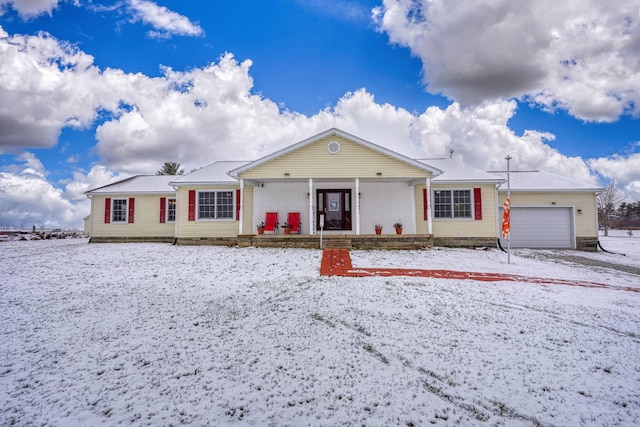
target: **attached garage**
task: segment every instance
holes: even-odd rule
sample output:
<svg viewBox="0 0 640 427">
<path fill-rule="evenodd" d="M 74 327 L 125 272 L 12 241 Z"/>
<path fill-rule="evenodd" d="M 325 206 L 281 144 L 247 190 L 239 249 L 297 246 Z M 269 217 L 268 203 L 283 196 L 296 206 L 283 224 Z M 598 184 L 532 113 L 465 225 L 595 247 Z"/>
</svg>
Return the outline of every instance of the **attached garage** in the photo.
<svg viewBox="0 0 640 427">
<path fill-rule="evenodd" d="M 575 242 L 573 216 L 573 208 L 569 207 L 511 207 L 511 248 L 575 248 Z M 506 240 L 501 240 L 503 247 L 507 244 Z M 499 216 L 502 218 L 502 208 Z"/>
</svg>

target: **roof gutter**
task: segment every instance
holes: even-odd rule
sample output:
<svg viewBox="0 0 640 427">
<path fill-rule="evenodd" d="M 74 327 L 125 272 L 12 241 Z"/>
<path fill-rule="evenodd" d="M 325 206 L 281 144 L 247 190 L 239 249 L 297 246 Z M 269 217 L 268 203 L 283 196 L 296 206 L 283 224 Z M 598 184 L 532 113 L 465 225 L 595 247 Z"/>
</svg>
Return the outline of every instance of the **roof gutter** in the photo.
<svg viewBox="0 0 640 427">
<path fill-rule="evenodd" d="M 534 188 L 530 189 L 514 189 L 512 186 L 509 192 L 514 193 L 532 192 L 553 193 L 599 193 L 604 190 L 601 188 L 577 189 L 538 189 Z M 506 193 L 507 189 L 498 188 L 499 193 Z"/>
</svg>

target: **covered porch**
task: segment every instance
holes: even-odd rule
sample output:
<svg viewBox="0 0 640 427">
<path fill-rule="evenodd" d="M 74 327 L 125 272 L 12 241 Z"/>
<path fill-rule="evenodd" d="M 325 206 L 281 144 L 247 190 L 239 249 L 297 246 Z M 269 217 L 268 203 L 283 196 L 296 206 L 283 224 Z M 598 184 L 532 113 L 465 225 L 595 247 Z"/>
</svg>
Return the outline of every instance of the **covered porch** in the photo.
<svg viewBox="0 0 640 427">
<path fill-rule="evenodd" d="M 240 223 L 239 235 L 250 235 L 256 233 L 258 224 L 266 221 L 267 215 L 277 215 L 278 229 L 272 231 L 268 237 L 284 233 L 284 225 L 290 221 L 290 213 L 299 219 L 299 235 L 318 236 L 322 230 L 324 237 L 331 236 L 363 236 L 374 235 L 376 225 L 382 225 L 382 235 L 396 238 L 394 224 L 398 223 L 402 224 L 404 239 L 412 235 L 432 235 L 431 218 L 424 218 L 422 191 L 417 194 L 416 188 L 420 185 L 424 188 L 430 188 L 431 181 L 430 177 L 418 178 L 380 178 L 338 178 L 334 179 L 322 178 L 247 180 L 240 180 L 240 191 L 243 204 L 239 209 Z M 251 187 L 250 197 L 243 197 L 247 186 Z M 418 220 L 425 221 L 420 230 L 418 226 Z M 425 197 L 429 198 L 430 193 L 428 190 Z"/>
</svg>

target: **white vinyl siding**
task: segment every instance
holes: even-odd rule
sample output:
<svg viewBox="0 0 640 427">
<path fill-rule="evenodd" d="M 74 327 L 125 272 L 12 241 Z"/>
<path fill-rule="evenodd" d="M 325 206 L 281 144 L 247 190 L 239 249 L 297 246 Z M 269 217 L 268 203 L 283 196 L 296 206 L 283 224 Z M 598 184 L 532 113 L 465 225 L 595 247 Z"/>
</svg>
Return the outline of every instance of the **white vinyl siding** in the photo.
<svg viewBox="0 0 640 427">
<path fill-rule="evenodd" d="M 265 221 L 266 216 L 266 212 L 278 212 L 278 221 L 282 226 L 287 220 L 287 216 L 289 212 L 299 212 L 302 225 L 302 233 L 306 234 L 310 233 L 309 208 L 309 188 L 308 183 L 298 183 L 294 182 L 289 184 L 281 183 L 268 183 L 260 187 L 253 188 L 253 200 L 255 204 L 252 219 L 253 224 L 245 231 L 255 233 L 257 224 Z"/>
<path fill-rule="evenodd" d="M 268 183 L 254 189 L 255 210 L 252 218 L 253 222 L 251 230 L 255 233 L 256 225 L 265 220 L 265 212 L 278 212 L 280 225 L 286 222 L 288 212 L 300 212 L 302 225 L 301 233 L 306 234 L 312 232 L 316 218 L 309 219 L 309 196 L 312 197 L 313 212 L 317 214 L 316 195 L 318 190 L 351 190 L 350 206 L 352 227 L 350 231 L 341 230 L 327 233 L 344 234 L 356 234 L 356 197 L 360 197 L 360 228 L 361 234 L 374 234 L 374 224 L 378 223 L 384 225 L 383 234 L 396 234 L 392 224 L 399 222 L 403 224 L 403 234 L 412 234 L 416 232 L 416 219 L 413 207 L 415 204 L 414 189 L 405 182 L 360 182 L 360 194 L 356 195 L 354 180 L 325 180 L 321 182 L 314 181 L 312 196 L 310 196 L 308 183 Z M 380 205 L 380 200 L 384 200 L 384 209 Z"/>
</svg>

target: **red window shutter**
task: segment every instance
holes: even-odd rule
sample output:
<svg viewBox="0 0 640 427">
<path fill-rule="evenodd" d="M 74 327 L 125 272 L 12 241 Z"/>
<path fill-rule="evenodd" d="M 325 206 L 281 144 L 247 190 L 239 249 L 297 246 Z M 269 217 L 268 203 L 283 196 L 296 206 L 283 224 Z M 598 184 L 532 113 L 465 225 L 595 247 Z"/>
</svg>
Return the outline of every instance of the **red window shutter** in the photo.
<svg viewBox="0 0 640 427">
<path fill-rule="evenodd" d="M 133 198 L 129 198 L 128 204 L 129 202 L 128 211 L 128 223 L 134 223 L 135 203 L 135 199 Z"/>
<path fill-rule="evenodd" d="M 161 223 L 165 223 L 166 221 L 166 197 L 161 197 L 160 200 L 160 215 L 159 222 Z"/>
<path fill-rule="evenodd" d="M 474 188 L 474 207 L 475 215 L 474 219 L 477 220 L 482 220 L 482 205 L 481 192 L 481 188 Z"/>
<path fill-rule="evenodd" d="M 240 189 L 237 189 L 236 192 L 236 221 L 239 221 L 240 217 Z"/>
<path fill-rule="evenodd" d="M 105 223 L 110 223 L 111 211 L 111 198 L 107 198 L 106 197 L 105 202 L 104 222 Z"/>
<path fill-rule="evenodd" d="M 196 191 L 194 190 L 189 190 L 189 195 L 188 216 L 188 221 L 195 221 L 196 215 Z"/>
<path fill-rule="evenodd" d="M 423 189 L 423 208 L 424 220 L 427 221 L 428 221 L 428 211 L 429 205 L 428 207 L 427 188 Z"/>
</svg>

